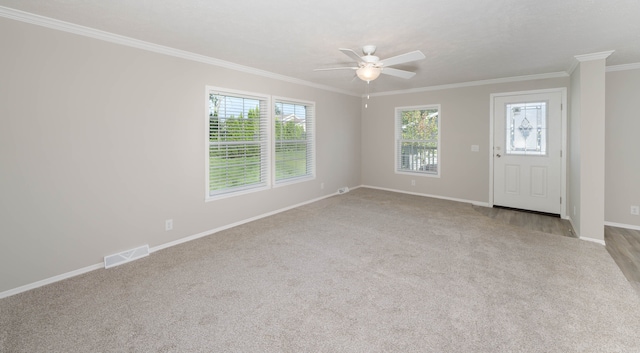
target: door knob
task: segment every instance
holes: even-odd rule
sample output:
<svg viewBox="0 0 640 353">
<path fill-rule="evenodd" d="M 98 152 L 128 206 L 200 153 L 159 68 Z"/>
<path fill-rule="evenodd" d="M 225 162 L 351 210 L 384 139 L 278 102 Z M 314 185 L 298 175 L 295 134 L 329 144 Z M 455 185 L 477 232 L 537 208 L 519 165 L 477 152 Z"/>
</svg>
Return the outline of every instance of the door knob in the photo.
<svg viewBox="0 0 640 353">
<path fill-rule="evenodd" d="M 496 157 L 500 158 L 502 156 L 500 154 L 496 154 Z"/>
</svg>

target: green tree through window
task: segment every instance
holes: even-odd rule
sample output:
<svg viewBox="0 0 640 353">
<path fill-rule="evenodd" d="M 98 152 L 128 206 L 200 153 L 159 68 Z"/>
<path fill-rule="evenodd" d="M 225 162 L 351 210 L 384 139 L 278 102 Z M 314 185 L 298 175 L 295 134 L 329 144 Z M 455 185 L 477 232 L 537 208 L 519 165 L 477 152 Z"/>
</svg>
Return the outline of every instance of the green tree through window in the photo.
<svg viewBox="0 0 640 353">
<path fill-rule="evenodd" d="M 313 106 L 295 103 L 276 101 L 274 109 L 275 117 L 275 126 L 274 130 L 275 138 L 275 152 L 276 156 L 275 167 L 275 177 L 276 183 L 293 179 L 313 176 L 313 150 Z"/>
<path fill-rule="evenodd" d="M 208 86 L 208 106 L 207 121 L 208 127 L 207 150 L 207 200 L 253 191 L 266 189 L 272 185 L 304 181 L 315 177 L 315 123 L 314 119 L 315 103 L 273 97 L 274 103 L 270 105 L 271 96 L 236 91 L 231 92 Z"/>
<path fill-rule="evenodd" d="M 439 106 L 427 106 L 423 107 L 396 108 L 396 138 L 397 142 L 396 167 L 396 172 L 412 172 L 439 175 Z"/>
<path fill-rule="evenodd" d="M 267 133 L 266 114 L 262 114 L 261 106 L 266 107 L 266 101 L 254 98 L 211 93 L 209 97 L 209 197 L 229 192 L 267 185 Z"/>
</svg>

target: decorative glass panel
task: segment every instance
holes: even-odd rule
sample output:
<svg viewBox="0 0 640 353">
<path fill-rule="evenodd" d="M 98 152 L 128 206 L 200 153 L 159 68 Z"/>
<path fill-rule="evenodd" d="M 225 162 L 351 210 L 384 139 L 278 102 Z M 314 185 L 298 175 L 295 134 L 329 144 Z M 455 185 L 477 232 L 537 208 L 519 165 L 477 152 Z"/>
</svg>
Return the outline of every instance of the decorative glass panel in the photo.
<svg viewBox="0 0 640 353">
<path fill-rule="evenodd" d="M 547 102 L 536 102 L 532 103 L 528 103 L 506 104 L 506 154 L 531 155 L 546 155 L 547 151 Z"/>
</svg>

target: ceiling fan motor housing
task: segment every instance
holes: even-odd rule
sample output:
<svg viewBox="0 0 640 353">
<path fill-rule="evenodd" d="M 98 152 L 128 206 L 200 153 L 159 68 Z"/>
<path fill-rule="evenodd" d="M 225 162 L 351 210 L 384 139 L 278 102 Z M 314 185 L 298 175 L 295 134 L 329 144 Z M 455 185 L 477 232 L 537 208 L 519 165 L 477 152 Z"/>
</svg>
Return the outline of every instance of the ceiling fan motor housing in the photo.
<svg viewBox="0 0 640 353">
<path fill-rule="evenodd" d="M 368 56 L 374 54 L 376 50 L 376 46 L 374 45 L 364 45 L 362 49 L 363 53 Z"/>
<path fill-rule="evenodd" d="M 372 55 L 365 55 L 367 56 L 363 56 L 362 59 L 365 63 L 375 64 L 376 63 L 379 61 L 379 57 Z"/>
</svg>

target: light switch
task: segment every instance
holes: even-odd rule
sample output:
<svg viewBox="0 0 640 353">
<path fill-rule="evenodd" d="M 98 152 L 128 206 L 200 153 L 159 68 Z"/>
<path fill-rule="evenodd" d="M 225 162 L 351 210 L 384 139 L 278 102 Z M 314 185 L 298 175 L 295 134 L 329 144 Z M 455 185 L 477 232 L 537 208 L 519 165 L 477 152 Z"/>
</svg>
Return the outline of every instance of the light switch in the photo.
<svg viewBox="0 0 640 353">
<path fill-rule="evenodd" d="M 479 145 L 471 145 L 471 151 L 474 152 L 479 152 Z"/>
</svg>

